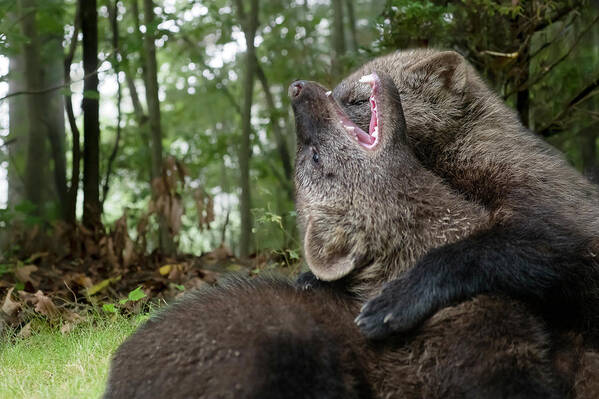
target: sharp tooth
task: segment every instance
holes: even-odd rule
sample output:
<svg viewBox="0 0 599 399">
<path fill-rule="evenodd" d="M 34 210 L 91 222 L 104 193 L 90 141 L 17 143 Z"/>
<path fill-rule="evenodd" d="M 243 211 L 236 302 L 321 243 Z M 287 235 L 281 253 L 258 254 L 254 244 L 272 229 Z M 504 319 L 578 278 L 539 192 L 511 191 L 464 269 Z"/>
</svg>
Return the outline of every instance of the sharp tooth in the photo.
<svg viewBox="0 0 599 399">
<path fill-rule="evenodd" d="M 353 132 L 355 129 L 355 127 L 351 126 L 345 126 L 345 127 L 348 131 Z"/>
<path fill-rule="evenodd" d="M 364 83 L 371 83 L 375 81 L 373 74 L 368 74 L 370 75 L 365 75 L 360 78 L 359 82 Z"/>
<path fill-rule="evenodd" d="M 328 97 L 332 94 L 332 91 L 328 91 L 324 94 Z"/>
</svg>

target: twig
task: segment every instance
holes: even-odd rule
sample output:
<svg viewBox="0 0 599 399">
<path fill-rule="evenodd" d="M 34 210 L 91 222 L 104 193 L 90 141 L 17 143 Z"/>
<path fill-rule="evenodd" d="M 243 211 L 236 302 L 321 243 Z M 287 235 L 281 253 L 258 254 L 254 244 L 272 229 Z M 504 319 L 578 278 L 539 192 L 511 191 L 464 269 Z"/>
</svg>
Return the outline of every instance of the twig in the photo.
<svg viewBox="0 0 599 399">
<path fill-rule="evenodd" d="M 15 138 L 14 138 L 7 140 L 0 144 L 0 148 L 3 147 L 8 147 L 10 145 L 15 143 L 19 139 Z"/>
<path fill-rule="evenodd" d="M 543 72 L 539 75 L 531 82 L 530 81 L 523 85 L 516 88 L 504 96 L 506 99 L 512 95 L 517 92 L 528 89 L 534 86 L 538 83 L 558 65 L 566 59 L 572 52 L 577 46 L 582 38 L 593 26 L 593 25 L 599 21 L 599 16 L 597 16 L 585 29 L 575 40 L 573 44 L 566 53 L 552 64 L 544 68 L 543 67 Z"/>
<path fill-rule="evenodd" d="M 16 91 L 8 94 L 0 98 L 0 102 L 12 97 L 19 95 L 31 95 L 44 94 L 53 91 L 61 89 L 67 87 L 72 83 L 83 81 L 89 77 L 94 75 L 100 73 L 106 72 L 114 69 L 110 67 L 105 69 L 97 69 L 85 75 L 80 79 L 75 80 L 70 82 L 69 84 L 65 83 L 59 85 L 53 86 L 38 90 L 28 90 Z"/>
<path fill-rule="evenodd" d="M 569 101 L 565 108 L 549 123 L 544 127 L 537 131 L 538 134 L 544 137 L 549 137 L 562 131 L 564 124 L 560 122 L 568 111 L 572 108 L 580 104 L 599 93 L 599 75 L 594 80 Z"/>
</svg>

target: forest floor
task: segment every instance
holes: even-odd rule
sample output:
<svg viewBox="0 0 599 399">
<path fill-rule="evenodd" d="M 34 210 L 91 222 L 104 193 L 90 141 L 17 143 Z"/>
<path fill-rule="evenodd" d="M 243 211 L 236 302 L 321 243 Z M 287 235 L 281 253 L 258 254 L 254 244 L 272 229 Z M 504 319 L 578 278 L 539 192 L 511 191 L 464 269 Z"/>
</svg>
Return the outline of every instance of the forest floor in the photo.
<svg viewBox="0 0 599 399">
<path fill-rule="evenodd" d="M 104 386 L 110 357 L 122 341 L 152 312 L 188 291 L 216 284 L 232 273 L 251 277 L 263 273 L 275 272 L 292 278 L 299 273 L 300 265 L 295 254 L 287 251 L 269 251 L 240 261 L 224 246 L 198 256 L 184 254 L 173 257 L 160 256 L 154 252 L 148 255 L 142 245 L 127 240 L 128 236 L 119 232 L 118 225 L 113 230 L 102 234 L 87 232 L 82 228 L 64 235 L 55 229 L 51 235 L 29 231 L 14 243 L 12 253 L 5 253 L 0 259 L 0 373 L 0 398 L 92 398 L 101 396 Z"/>
<path fill-rule="evenodd" d="M 8 333 L 26 337 L 31 335 L 31 322 L 42 318 L 51 326 L 61 325 L 61 333 L 67 333 L 78 324 L 85 321 L 90 313 L 135 315 L 147 311 L 148 306 L 165 304 L 191 290 L 213 285 L 231 273 L 252 277 L 261 273 L 272 271 L 292 277 L 298 274 L 300 267 L 297 256 L 291 251 L 271 251 L 254 255 L 246 259 L 237 259 L 224 245 L 200 256 L 185 254 L 169 257 L 153 252 L 148 254 L 144 245 L 130 240 L 125 228 L 119 228 L 118 221 L 110 232 L 90 232 L 79 225 L 75 231 L 54 229 L 51 234 L 30 229 L 25 231 L 15 241 L 12 253 L 5 253 L 0 256 L 0 337 Z"/>
</svg>

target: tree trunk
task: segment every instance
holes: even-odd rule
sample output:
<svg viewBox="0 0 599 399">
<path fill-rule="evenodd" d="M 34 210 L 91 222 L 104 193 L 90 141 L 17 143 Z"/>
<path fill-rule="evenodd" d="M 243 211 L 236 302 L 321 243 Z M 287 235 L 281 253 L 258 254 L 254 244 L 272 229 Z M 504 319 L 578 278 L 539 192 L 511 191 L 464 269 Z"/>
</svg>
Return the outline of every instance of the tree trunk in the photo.
<svg viewBox="0 0 599 399">
<path fill-rule="evenodd" d="M 85 77 L 84 82 L 84 96 L 82 105 L 84 120 L 83 181 L 83 194 L 84 198 L 83 215 L 83 224 L 90 229 L 101 225 L 101 215 L 99 193 L 100 176 L 99 171 L 99 107 L 98 78 L 97 74 L 98 62 L 97 56 L 98 50 L 98 40 L 97 7 L 96 0 L 80 0 L 81 21 L 83 57 L 83 64 Z"/>
<path fill-rule="evenodd" d="M 27 158 L 26 154 L 28 141 L 29 123 L 30 117 L 27 110 L 27 96 L 18 95 L 9 98 L 9 135 L 8 140 L 13 140 L 8 147 L 9 162 L 8 165 L 8 204 L 11 208 L 25 199 L 25 167 Z M 9 63 L 9 93 L 17 92 L 27 90 L 24 68 L 25 62 L 23 52 L 19 52 L 11 55 Z"/>
<path fill-rule="evenodd" d="M 70 185 L 68 189 L 65 216 L 65 220 L 73 226 L 76 222 L 76 213 L 78 193 L 80 178 L 81 148 L 80 145 L 80 134 L 75 117 L 72 102 L 72 97 L 68 91 L 65 95 L 65 109 L 71 131 L 72 143 L 72 168 L 70 181 Z M 71 83 L 70 70 L 78 42 L 78 37 L 81 25 L 80 18 L 80 5 L 78 2 L 74 24 L 74 29 L 68 51 L 64 60 L 64 79 L 66 84 L 66 88 L 70 89 Z"/>
<path fill-rule="evenodd" d="M 596 184 L 599 184 L 599 164 L 597 155 L 597 140 L 599 136 L 599 132 L 594 122 L 580 132 L 580 144 L 582 163 L 582 167 L 584 175 Z M 593 42 L 594 46 L 592 52 L 592 59 L 596 66 L 599 61 L 599 27 L 595 27 L 592 31 Z M 589 100 L 584 106 L 590 110 L 595 110 L 599 109 L 599 98 L 596 96 Z M 583 82 L 586 77 L 582 77 Z"/>
<path fill-rule="evenodd" d="M 36 213 L 42 216 L 44 204 L 46 200 L 44 190 L 46 183 L 43 171 L 48 170 L 48 156 L 46 148 L 46 141 L 45 128 L 42 122 L 43 103 L 41 94 L 29 94 L 27 98 L 28 117 L 29 123 L 27 149 L 27 158 L 25 167 L 24 184 L 25 199 L 29 200 L 37 207 Z M 41 89 L 42 82 L 39 67 L 41 65 L 40 50 L 36 24 L 36 2 L 32 0 L 21 0 L 21 25 L 24 36 L 28 38 L 28 43 L 24 45 L 24 63 L 26 87 L 28 91 L 37 91 Z"/>
<path fill-rule="evenodd" d="M 154 8 L 152 0 L 143 0 L 144 10 L 144 21 L 146 28 L 144 39 L 145 75 L 146 100 L 148 108 L 149 122 L 151 134 L 151 155 L 152 165 L 151 170 L 152 176 L 152 180 L 161 178 L 162 174 L 162 138 L 160 108 L 158 93 L 156 50 L 154 42 L 155 38 L 154 31 Z M 165 215 L 158 215 L 159 221 L 159 244 L 161 253 L 167 255 L 173 255 L 176 251 L 175 244 L 172 235 L 169 230 Z M 156 197 L 161 193 L 153 192 L 154 196 Z"/>
<path fill-rule="evenodd" d="M 259 0 L 251 0 L 249 13 L 246 18 L 241 0 L 237 0 L 238 15 L 241 23 L 244 30 L 247 50 L 246 51 L 246 57 L 244 83 L 244 102 L 242 112 L 242 138 L 239 156 L 241 196 L 240 201 L 241 230 L 240 243 L 240 257 L 248 257 L 251 247 L 252 235 L 251 202 L 250 187 L 249 165 L 251 148 L 251 113 L 256 64 L 254 40 L 258 22 L 258 16 Z"/>
<path fill-rule="evenodd" d="M 14 92 L 23 90 L 33 92 L 24 95 L 12 97 L 9 101 L 10 127 L 10 140 L 15 140 L 9 147 L 9 204 L 13 206 L 26 199 L 36 206 L 36 214 L 45 218 L 56 216 L 48 205 L 57 205 L 62 210 L 64 209 L 66 169 L 64 147 L 64 118 L 62 96 L 59 91 L 47 91 L 43 93 L 34 93 L 56 85 L 62 82 L 62 26 L 50 31 L 46 28 L 42 36 L 38 31 L 37 20 L 50 17 L 46 7 L 41 8 L 35 0 L 21 0 L 18 7 L 20 15 L 11 15 L 15 20 L 15 24 L 20 23 L 26 42 L 13 44 L 17 52 L 10 58 L 10 91 Z M 47 8 L 53 11 L 59 8 L 57 3 L 54 8 Z"/>
<path fill-rule="evenodd" d="M 534 5 L 532 0 L 524 4 L 523 11 L 526 15 L 516 17 L 514 25 L 517 32 L 515 44 L 520 47 L 516 61 L 516 67 L 518 72 L 514 80 L 514 85 L 516 89 L 516 108 L 519 114 L 521 121 L 526 127 L 530 126 L 530 91 L 528 86 L 530 75 L 530 43 L 532 35 L 531 27 L 527 26 L 527 21 L 533 17 Z"/>
<path fill-rule="evenodd" d="M 64 97 L 59 90 L 54 90 L 44 94 L 43 98 L 45 114 L 43 122 L 46 127 L 53 164 L 54 186 L 55 195 L 52 197 L 58 199 L 62 219 L 67 219 L 68 198 L 67 194 L 66 171 L 65 130 L 64 105 Z M 51 87 L 64 83 L 63 54 L 63 34 L 62 29 L 52 35 L 45 38 L 44 43 L 44 49 L 42 49 L 43 61 L 43 87 Z"/>
<path fill-rule="evenodd" d="M 358 50 L 357 29 L 355 17 L 354 4 L 354 0 L 344 0 L 347 8 L 349 23 L 351 42 L 351 49 L 355 54 Z"/>
<path fill-rule="evenodd" d="M 334 76 L 339 77 L 343 71 L 341 58 L 346 53 L 345 37 L 344 28 L 343 5 L 342 0 L 332 0 L 333 12 L 333 30 L 332 34 L 333 48 L 332 71 Z"/>
</svg>

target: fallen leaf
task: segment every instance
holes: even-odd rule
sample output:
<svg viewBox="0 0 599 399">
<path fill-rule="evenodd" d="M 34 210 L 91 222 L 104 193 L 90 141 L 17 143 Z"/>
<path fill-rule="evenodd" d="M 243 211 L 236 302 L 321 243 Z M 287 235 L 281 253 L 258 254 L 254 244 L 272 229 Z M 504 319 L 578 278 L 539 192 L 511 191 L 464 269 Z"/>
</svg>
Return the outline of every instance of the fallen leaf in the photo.
<svg viewBox="0 0 599 399">
<path fill-rule="evenodd" d="M 121 276 L 118 276 L 118 277 L 106 279 L 92 286 L 87 289 L 87 294 L 91 296 L 101 291 L 110 285 L 111 283 L 119 281 L 121 278 Z"/>
<path fill-rule="evenodd" d="M 30 275 L 34 272 L 38 270 L 38 267 L 34 265 L 27 265 L 17 268 L 14 272 L 14 274 L 17 280 L 22 282 L 25 283 L 29 282 L 33 284 L 36 287 L 39 282 L 35 279 L 33 279 Z"/>
<path fill-rule="evenodd" d="M 32 263 L 41 258 L 46 257 L 49 255 L 49 252 L 38 252 L 33 254 L 24 262 L 28 263 Z"/>
<path fill-rule="evenodd" d="M 81 286 L 87 288 L 93 287 L 93 283 L 92 279 L 85 275 L 81 273 L 75 273 L 72 278 L 72 281 Z"/>
<path fill-rule="evenodd" d="M 62 317 L 65 323 L 61 326 L 60 331 L 63 335 L 69 333 L 74 329 L 76 325 L 83 321 L 83 317 L 76 313 L 63 308 Z"/>
<path fill-rule="evenodd" d="M 164 275 L 168 275 L 173 267 L 173 265 L 168 264 L 159 268 L 159 273 L 164 276 Z"/>
<path fill-rule="evenodd" d="M 21 306 L 19 302 L 12 301 L 11 296 L 12 293 L 14 289 L 14 287 L 9 289 L 6 296 L 1 309 L 4 313 L 10 317 L 15 316 Z"/>
<path fill-rule="evenodd" d="M 37 299 L 37 303 L 35 305 L 35 310 L 40 313 L 52 319 L 57 318 L 60 314 L 59 310 L 48 296 L 44 295 L 42 291 L 39 290 L 34 294 Z"/>
</svg>

